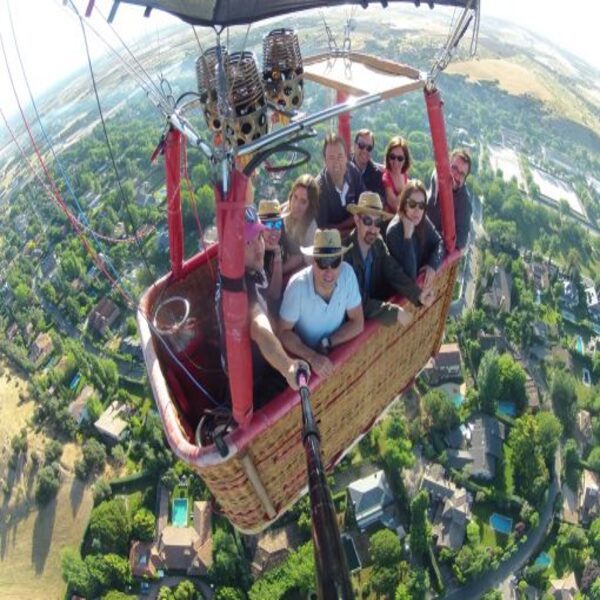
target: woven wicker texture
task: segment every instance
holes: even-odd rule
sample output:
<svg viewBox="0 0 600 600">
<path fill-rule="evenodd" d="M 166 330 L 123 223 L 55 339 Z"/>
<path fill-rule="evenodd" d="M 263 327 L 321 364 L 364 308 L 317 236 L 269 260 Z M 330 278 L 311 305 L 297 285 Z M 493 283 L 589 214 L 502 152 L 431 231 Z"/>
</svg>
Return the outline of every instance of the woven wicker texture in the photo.
<svg viewBox="0 0 600 600">
<path fill-rule="evenodd" d="M 406 307 L 414 314 L 413 322 L 407 327 L 378 328 L 360 345 L 361 350 L 337 367 L 335 375 L 321 384 L 312 392 L 312 404 L 320 429 L 324 462 L 330 468 L 342 454 L 375 420 L 400 391 L 404 389 L 418 373 L 429 358 L 439 347 L 452 294 L 457 268 L 457 262 L 439 271 L 435 282 L 436 302 L 428 309 L 417 309 L 411 306 Z M 280 515 L 301 495 L 306 485 L 306 466 L 301 437 L 302 421 L 300 406 L 296 406 L 268 431 L 253 440 L 249 453 L 271 501 Z M 197 469 L 225 514 L 238 529 L 249 533 L 259 531 L 271 522 L 244 471 L 238 457 L 233 456 L 224 465 Z"/>
</svg>

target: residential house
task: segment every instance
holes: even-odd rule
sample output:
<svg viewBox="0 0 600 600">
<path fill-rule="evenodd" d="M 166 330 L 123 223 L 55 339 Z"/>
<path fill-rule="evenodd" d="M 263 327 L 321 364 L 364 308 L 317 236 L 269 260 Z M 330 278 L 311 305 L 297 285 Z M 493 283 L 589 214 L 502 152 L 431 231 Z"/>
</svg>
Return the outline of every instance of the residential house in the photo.
<svg viewBox="0 0 600 600">
<path fill-rule="evenodd" d="M 301 538 L 296 524 L 290 524 L 284 527 L 267 531 L 255 536 L 246 536 L 247 547 L 249 552 L 252 556 L 251 570 L 254 578 L 257 578 L 267 571 L 277 566 L 286 560 L 290 553 L 297 549 L 301 542 Z"/>
<path fill-rule="evenodd" d="M 577 412 L 576 423 L 576 435 L 581 445 L 584 446 L 590 445 L 593 441 L 593 433 L 591 415 L 589 411 L 585 410 L 581 410 Z"/>
<path fill-rule="evenodd" d="M 156 577 L 158 570 L 184 572 L 190 576 L 206 575 L 212 563 L 212 512 L 209 503 L 204 501 L 196 501 L 193 508 L 193 527 L 177 527 L 169 524 L 160 531 L 155 542 L 146 542 L 134 541 L 131 547 L 129 557 L 131 569 L 134 576 L 141 577 Z"/>
<path fill-rule="evenodd" d="M 93 425 L 99 433 L 106 437 L 111 441 L 115 442 L 119 442 L 124 439 L 128 423 L 123 417 L 127 414 L 127 407 L 117 401 L 113 401 L 100 416 Z"/>
<path fill-rule="evenodd" d="M 6 335 L 8 340 L 11 341 L 14 339 L 18 332 L 18 326 L 17 324 L 13 322 L 7 329 L 6 331 Z"/>
<path fill-rule="evenodd" d="M 596 321 L 600 321 L 600 302 L 595 288 L 593 285 L 585 288 L 586 300 L 589 316 Z"/>
<path fill-rule="evenodd" d="M 442 344 L 439 351 L 436 356 L 429 359 L 424 369 L 424 374 L 432 385 L 437 385 L 446 381 L 451 380 L 461 379 L 461 355 L 459 346 L 456 342 L 449 344 Z"/>
<path fill-rule="evenodd" d="M 483 303 L 493 309 L 506 313 L 510 313 L 511 309 L 512 278 L 501 266 L 495 266 L 493 274 L 490 288 L 483 296 Z"/>
<path fill-rule="evenodd" d="M 579 303 L 579 295 L 576 287 L 571 281 L 567 279 L 562 281 L 563 287 L 560 300 L 562 304 L 570 309 L 577 307 Z"/>
<path fill-rule="evenodd" d="M 107 329 L 112 326 L 121 313 L 120 309 L 109 298 L 105 297 L 93 308 L 89 316 L 89 323 L 91 327 L 101 334 L 104 334 Z"/>
<path fill-rule="evenodd" d="M 74 400 L 69 404 L 68 411 L 78 425 L 85 421 L 89 420 L 89 414 L 87 410 L 87 402 L 96 392 L 95 388 L 90 385 L 86 385 Z"/>
<path fill-rule="evenodd" d="M 53 343 L 49 334 L 41 332 L 32 344 L 29 351 L 29 358 L 33 363 L 42 362 L 53 351 Z"/>
<path fill-rule="evenodd" d="M 465 489 L 457 486 L 449 479 L 445 477 L 443 467 L 438 464 L 429 464 L 426 469 L 421 484 L 421 488 L 429 492 L 433 510 L 432 531 L 437 546 L 449 548 L 456 551 L 462 546 L 465 536 L 467 522 L 471 515 L 471 498 Z"/>
<path fill-rule="evenodd" d="M 394 528 L 392 513 L 386 510 L 393 504 L 394 499 L 383 469 L 363 478 L 352 482 L 347 489 L 349 498 L 348 507 L 353 513 L 359 528 L 362 531 L 376 522 L 381 522 L 385 525 L 390 525 Z"/>
<path fill-rule="evenodd" d="M 573 600 L 579 592 L 574 572 L 572 572 L 562 578 L 563 579 L 554 579 L 549 581 L 549 589 L 548 591 L 551 596 L 557 600 Z"/>
<path fill-rule="evenodd" d="M 124 338 L 121 342 L 120 347 L 120 351 L 124 353 L 130 354 L 136 358 L 143 359 L 143 353 L 141 347 L 139 338 L 132 336 Z"/>
<path fill-rule="evenodd" d="M 587 469 L 583 469 L 581 480 L 579 502 L 579 509 L 580 519 L 583 524 L 587 524 L 597 517 L 600 513 L 600 477 L 594 472 Z"/>
<path fill-rule="evenodd" d="M 490 334 L 486 333 L 482 330 L 479 330 L 477 337 L 482 353 L 495 348 L 500 354 L 507 350 L 507 345 L 505 340 L 502 336 L 497 333 Z"/>
<path fill-rule="evenodd" d="M 537 262 L 535 261 L 526 265 L 527 276 L 532 283 L 535 289 L 544 291 L 549 288 L 551 277 L 550 270 L 546 262 Z"/>
<path fill-rule="evenodd" d="M 449 466 L 459 470 L 464 469 L 472 477 L 490 480 L 494 478 L 496 470 L 496 463 L 502 456 L 503 441 L 505 437 L 505 426 L 496 419 L 487 415 L 480 415 L 471 419 L 466 425 L 462 425 L 449 433 L 445 438 L 448 445 L 447 455 Z"/>
</svg>

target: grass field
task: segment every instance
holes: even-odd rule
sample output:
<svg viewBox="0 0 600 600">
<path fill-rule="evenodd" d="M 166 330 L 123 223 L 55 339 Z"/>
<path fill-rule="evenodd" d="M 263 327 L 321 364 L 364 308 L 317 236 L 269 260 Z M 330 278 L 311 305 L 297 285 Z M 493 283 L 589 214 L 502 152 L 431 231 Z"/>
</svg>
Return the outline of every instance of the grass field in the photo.
<svg viewBox="0 0 600 600">
<path fill-rule="evenodd" d="M 585 95 L 569 85 L 562 85 L 542 72 L 532 67 L 531 63 L 522 64 L 516 59 L 483 58 L 476 60 L 452 63 L 447 67 L 446 73 L 466 75 L 470 81 L 497 81 L 499 88 L 512 95 L 528 95 L 538 99 L 553 109 L 560 115 L 590 128 L 596 132 L 600 132 L 600 120 L 586 108 L 580 97 Z"/>
<path fill-rule="evenodd" d="M 62 483 L 57 498 L 42 510 L 38 510 L 33 499 L 33 487 L 35 483 L 35 472 L 30 462 L 20 461 L 18 472 L 8 471 L 7 464 L 11 454 L 10 441 L 27 423 L 33 411 L 32 402 L 19 402 L 19 393 L 26 388 L 25 382 L 11 374 L 6 365 L 2 364 L 3 373 L 0 381 L 0 476 L 9 482 L 11 491 L 10 496 L 0 497 L 0 600 L 62 600 L 65 590 L 60 568 L 60 552 L 66 546 L 79 547 L 92 507 L 91 489 L 75 479 L 72 473 L 73 464 L 79 454 L 79 448 L 71 444 L 65 445 L 61 462 Z M 28 431 L 29 450 L 42 450 L 44 443 L 43 436 Z"/>
</svg>

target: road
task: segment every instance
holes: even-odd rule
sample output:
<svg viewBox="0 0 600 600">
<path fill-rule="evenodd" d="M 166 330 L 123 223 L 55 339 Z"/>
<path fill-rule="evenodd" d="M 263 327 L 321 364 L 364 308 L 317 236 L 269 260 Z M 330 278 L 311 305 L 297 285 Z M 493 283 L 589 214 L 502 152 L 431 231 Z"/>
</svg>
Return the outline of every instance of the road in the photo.
<svg viewBox="0 0 600 600">
<path fill-rule="evenodd" d="M 479 598 L 490 589 L 495 589 L 501 586 L 519 570 L 526 565 L 531 557 L 542 545 L 553 520 L 555 499 L 560 489 L 560 448 L 555 457 L 554 476 L 548 491 L 547 500 L 539 514 L 539 523 L 536 529 L 527 533 L 528 537 L 526 542 L 518 546 L 517 552 L 494 571 L 488 571 L 476 579 L 459 588 L 451 590 L 444 596 L 444 600 L 475 600 Z"/>
</svg>

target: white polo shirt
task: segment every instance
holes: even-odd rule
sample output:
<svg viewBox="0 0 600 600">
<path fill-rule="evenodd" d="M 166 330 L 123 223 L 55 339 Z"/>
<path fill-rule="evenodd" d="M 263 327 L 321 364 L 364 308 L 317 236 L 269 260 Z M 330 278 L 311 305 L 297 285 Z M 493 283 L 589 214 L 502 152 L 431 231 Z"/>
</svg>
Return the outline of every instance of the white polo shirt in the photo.
<svg viewBox="0 0 600 600">
<path fill-rule="evenodd" d="M 313 269 L 312 265 L 300 271 L 290 278 L 284 294 L 280 310 L 280 317 L 284 320 L 294 324 L 294 329 L 304 343 L 311 348 L 315 348 L 323 337 L 331 335 L 341 326 L 345 319 L 347 311 L 361 306 L 361 296 L 356 276 L 352 267 L 347 263 L 343 261 L 340 268 L 340 273 L 330 300 L 326 302 L 314 289 Z"/>
</svg>

